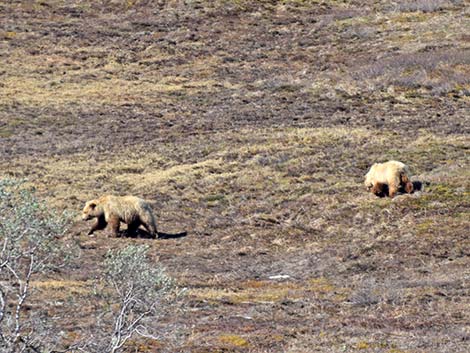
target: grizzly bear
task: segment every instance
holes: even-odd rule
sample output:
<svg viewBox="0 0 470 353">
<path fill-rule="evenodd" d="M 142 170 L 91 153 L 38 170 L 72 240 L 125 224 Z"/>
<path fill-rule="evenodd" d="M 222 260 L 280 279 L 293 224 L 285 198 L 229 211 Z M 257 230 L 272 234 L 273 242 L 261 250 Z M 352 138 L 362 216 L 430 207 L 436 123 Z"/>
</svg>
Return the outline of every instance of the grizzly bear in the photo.
<svg viewBox="0 0 470 353">
<path fill-rule="evenodd" d="M 128 234 L 135 233 L 140 225 L 143 225 L 150 234 L 152 238 L 157 238 L 157 231 L 156 222 L 150 204 L 143 199 L 133 196 L 122 196 L 104 195 L 103 197 L 86 202 L 82 215 L 82 219 L 86 221 L 96 217 L 96 220 L 87 235 L 92 235 L 94 231 L 104 229 L 109 223 L 115 237 L 119 237 L 119 232 L 120 222 L 128 224 Z"/>
<path fill-rule="evenodd" d="M 412 193 L 414 189 L 413 184 L 409 178 L 409 170 L 408 166 L 401 162 L 397 161 L 389 161 L 384 163 L 376 163 L 372 165 L 368 173 L 366 174 L 364 183 L 367 189 L 376 195 L 381 196 L 388 191 L 388 196 L 392 198 L 395 196 L 399 189 L 403 187 L 404 191 L 408 193 Z"/>
</svg>

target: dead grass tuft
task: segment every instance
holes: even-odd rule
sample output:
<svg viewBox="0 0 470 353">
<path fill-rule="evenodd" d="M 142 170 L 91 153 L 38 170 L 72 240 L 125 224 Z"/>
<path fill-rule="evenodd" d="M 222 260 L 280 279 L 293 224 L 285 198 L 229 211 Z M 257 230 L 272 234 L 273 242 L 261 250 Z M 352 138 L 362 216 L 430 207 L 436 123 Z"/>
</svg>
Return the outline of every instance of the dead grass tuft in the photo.
<svg viewBox="0 0 470 353">
<path fill-rule="evenodd" d="M 241 336 L 232 334 L 224 334 L 219 336 L 219 342 L 223 345 L 225 345 L 233 347 L 247 347 L 249 346 L 249 342 Z"/>
</svg>

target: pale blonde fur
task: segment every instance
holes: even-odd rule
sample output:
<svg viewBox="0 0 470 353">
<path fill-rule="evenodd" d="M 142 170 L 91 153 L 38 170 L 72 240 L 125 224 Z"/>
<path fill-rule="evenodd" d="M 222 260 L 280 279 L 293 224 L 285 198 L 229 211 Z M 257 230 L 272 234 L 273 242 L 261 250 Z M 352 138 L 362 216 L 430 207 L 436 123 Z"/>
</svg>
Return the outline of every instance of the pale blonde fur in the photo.
<svg viewBox="0 0 470 353">
<path fill-rule="evenodd" d="M 413 192 L 413 186 L 409 179 L 410 172 L 408 166 L 401 162 L 392 160 L 384 163 L 377 163 L 373 164 L 367 174 L 366 174 L 364 183 L 367 189 L 371 190 L 375 193 L 380 190 L 382 185 L 387 185 L 389 190 L 389 197 L 394 197 L 400 186 L 404 186 L 407 192 Z"/>
<path fill-rule="evenodd" d="M 116 235 L 119 229 L 119 222 L 127 223 L 129 230 L 135 231 L 141 224 L 155 237 L 157 234 L 156 221 L 151 207 L 149 203 L 142 199 L 134 196 L 123 196 L 105 195 L 97 199 L 95 199 L 87 202 L 83 210 L 82 219 L 88 220 L 92 218 L 97 218 L 97 222 L 93 226 L 89 234 L 91 234 L 96 230 L 105 228 L 108 223 L 111 225 Z"/>
</svg>

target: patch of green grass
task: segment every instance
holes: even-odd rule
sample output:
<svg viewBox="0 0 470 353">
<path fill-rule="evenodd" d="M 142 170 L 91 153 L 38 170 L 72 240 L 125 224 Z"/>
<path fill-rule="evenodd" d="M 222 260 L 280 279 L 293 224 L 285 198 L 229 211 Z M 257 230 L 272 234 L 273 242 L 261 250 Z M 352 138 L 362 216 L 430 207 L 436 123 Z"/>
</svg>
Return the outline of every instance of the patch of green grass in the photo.
<svg viewBox="0 0 470 353">
<path fill-rule="evenodd" d="M 6 138 L 10 137 L 14 134 L 12 130 L 7 128 L 0 128 L 0 138 Z"/>
<path fill-rule="evenodd" d="M 226 196 L 223 194 L 215 194 L 213 195 L 209 195 L 203 198 L 202 200 L 207 203 L 207 204 L 209 207 L 217 205 L 221 203 L 226 203 L 227 201 Z"/>
<path fill-rule="evenodd" d="M 334 285 L 327 279 L 322 277 L 320 278 L 314 278 L 303 284 L 292 282 L 275 282 L 264 280 L 249 280 L 240 284 L 240 288 L 236 289 L 218 289 L 214 288 L 194 289 L 189 293 L 199 299 L 216 303 L 223 300 L 234 304 L 245 303 L 272 303 L 279 302 L 286 299 L 291 299 L 293 300 L 304 297 L 305 295 L 314 296 L 318 298 L 328 298 L 336 302 L 346 299 L 347 290 Z"/>
<path fill-rule="evenodd" d="M 223 334 L 218 337 L 218 339 L 221 344 L 230 346 L 235 347 L 245 347 L 249 346 L 249 342 L 247 340 L 240 336 L 235 334 Z"/>
<path fill-rule="evenodd" d="M 1 32 L 0 33 L 0 39 L 11 40 L 17 37 L 18 33 L 14 31 L 3 31 Z"/>
<path fill-rule="evenodd" d="M 420 12 L 409 12 L 405 13 L 401 13 L 394 16 L 389 20 L 396 23 L 404 24 L 402 23 L 419 22 L 423 22 L 428 20 L 434 16 L 435 15 L 431 14 Z"/>
<path fill-rule="evenodd" d="M 449 184 L 440 183 L 438 184 L 432 184 L 427 188 L 425 193 L 419 197 L 414 199 L 410 203 L 410 205 L 418 206 L 426 208 L 440 208 L 444 207 L 448 208 L 453 206 L 462 202 L 464 197 L 468 197 L 470 194 L 470 192 L 457 192 L 457 188 Z"/>
<path fill-rule="evenodd" d="M 426 220 L 416 225 L 416 230 L 418 235 L 424 235 L 429 234 L 430 230 L 434 227 L 435 224 L 433 220 Z"/>
<path fill-rule="evenodd" d="M 370 342 L 362 341 L 361 341 L 356 343 L 355 348 L 358 350 L 363 350 L 368 349 L 372 346 L 368 343 Z"/>
</svg>

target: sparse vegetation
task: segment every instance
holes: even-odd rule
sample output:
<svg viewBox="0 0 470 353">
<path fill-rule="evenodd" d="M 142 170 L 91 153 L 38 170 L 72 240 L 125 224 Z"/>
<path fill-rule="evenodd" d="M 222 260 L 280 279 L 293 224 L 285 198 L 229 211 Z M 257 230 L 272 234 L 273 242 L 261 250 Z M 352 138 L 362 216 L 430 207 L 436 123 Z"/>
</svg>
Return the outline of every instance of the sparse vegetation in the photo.
<svg viewBox="0 0 470 353">
<path fill-rule="evenodd" d="M 112 353 L 123 352 L 130 348 L 128 343 L 135 342 L 131 346 L 137 347 L 142 343 L 135 338 L 144 338 L 145 345 L 149 345 L 152 340 L 158 342 L 162 337 L 162 332 L 155 332 L 155 323 L 171 308 L 177 308 L 174 304 L 175 299 L 181 291 L 177 290 L 171 278 L 166 275 L 163 269 L 150 263 L 147 254 L 148 248 L 144 246 L 129 246 L 121 250 L 109 251 L 105 259 L 103 274 L 104 283 L 98 283 L 96 287 L 100 288 L 108 309 L 104 309 L 102 313 L 97 313 L 102 319 L 99 330 L 93 330 L 84 342 L 74 344 L 75 349 L 97 352 L 108 352 Z"/>
<path fill-rule="evenodd" d="M 11 179 L 0 179 L 0 350 L 5 353 L 28 352 L 43 350 L 48 346 L 50 333 L 44 325 L 43 320 L 38 313 L 28 313 L 27 309 L 31 304 L 31 297 L 34 290 L 34 279 L 56 267 L 60 255 L 62 260 L 61 266 L 65 266 L 67 260 L 62 256 L 67 255 L 59 238 L 68 230 L 65 226 L 69 217 L 65 215 L 56 215 L 36 199 L 33 192 L 25 186 L 23 181 Z"/>
<path fill-rule="evenodd" d="M 421 11 L 426 13 L 429 12 L 433 12 L 441 10 L 450 5 L 451 1 L 443 0 L 423 0 L 413 1 L 405 0 L 407 1 L 402 1 L 398 3 L 397 8 L 398 11 L 408 12 L 409 11 Z"/>
<path fill-rule="evenodd" d="M 111 350 L 112 327 L 120 302 L 102 276 L 108 252 L 117 255 L 146 245 L 145 259 L 151 270 L 161 265 L 187 295 L 180 298 L 181 306 L 163 305 L 143 321 L 151 338 L 134 335 L 121 346 L 122 352 L 291 352 L 378 352 L 383 353 L 466 352 L 469 339 L 469 278 L 470 178 L 468 105 L 470 100 L 469 18 L 468 1 L 408 1 L 278 0 L 71 1 L 46 0 L 40 1 L 0 1 L 0 163 L 4 176 L 26 178 L 39 197 L 58 210 L 80 211 L 85 201 L 103 194 L 135 194 L 152 202 L 160 231 L 170 233 L 189 232 L 183 238 L 108 238 L 106 231 L 91 239 L 86 236 L 88 225 L 78 221 L 58 240 L 60 244 L 76 243 L 80 251 L 64 266 L 54 256 L 54 272 L 35 274 L 22 318 L 49 324 L 56 334 L 48 338 L 56 349 Z M 363 178 L 372 163 L 397 159 L 409 165 L 416 193 L 378 199 L 364 189 Z M 93 345 L 84 345 L 89 337 L 96 338 Z"/>
</svg>

